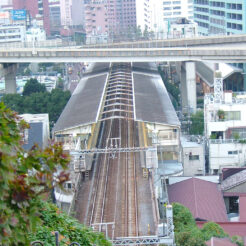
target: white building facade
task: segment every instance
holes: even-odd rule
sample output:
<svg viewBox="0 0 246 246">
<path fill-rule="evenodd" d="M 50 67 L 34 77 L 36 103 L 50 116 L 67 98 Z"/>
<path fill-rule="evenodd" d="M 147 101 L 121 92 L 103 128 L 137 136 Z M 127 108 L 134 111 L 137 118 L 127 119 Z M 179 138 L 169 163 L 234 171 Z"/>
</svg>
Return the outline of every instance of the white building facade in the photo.
<svg viewBox="0 0 246 246">
<path fill-rule="evenodd" d="M 175 19 L 182 18 L 193 19 L 193 0 L 162 0 L 162 6 L 163 20 L 170 21 L 177 20 Z"/>
<path fill-rule="evenodd" d="M 23 25 L 15 25 L 9 24 L 11 25 L 0 25 L 0 43 L 4 43 L 19 42 L 25 42 L 26 40 L 26 27 Z"/>
<path fill-rule="evenodd" d="M 212 174 L 217 174 L 223 167 L 240 167 L 245 166 L 246 162 L 246 93 L 244 92 L 240 93 L 224 92 L 219 100 L 212 94 L 205 95 L 204 108 L 205 135 L 208 139 L 209 157 L 209 172 Z"/>
<path fill-rule="evenodd" d="M 60 10 L 61 20 L 61 24 L 62 26 L 66 26 L 67 27 L 72 25 L 72 0 L 60 0 Z"/>
<path fill-rule="evenodd" d="M 158 38 L 165 38 L 164 36 L 168 33 L 170 34 L 171 32 L 171 24 L 175 22 L 179 19 L 184 18 L 189 20 L 193 20 L 193 1 L 191 0 L 177 0 L 173 1 L 169 0 L 152 0 L 150 4 L 151 8 L 151 15 L 150 20 L 151 18 L 151 25 L 150 23 L 151 28 L 156 34 L 156 36 L 162 36 L 164 37 L 160 37 Z M 163 33 L 166 34 L 163 36 Z"/>
<path fill-rule="evenodd" d="M 187 140 L 189 139 L 181 138 L 181 150 L 182 148 L 181 155 L 183 167 L 183 176 L 189 176 L 204 175 L 205 173 L 205 160 L 204 145 L 205 144 L 192 141 Z"/>
<path fill-rule="evenodd" d="M 140 26 L 142 31 L 143 31 L 147 28 L 148 31 L 152 30 L 151 29 L 151 4 L 150 6 L 151 0 L 136 0 L 136 20 L 137 26 Z"/>
</svg>

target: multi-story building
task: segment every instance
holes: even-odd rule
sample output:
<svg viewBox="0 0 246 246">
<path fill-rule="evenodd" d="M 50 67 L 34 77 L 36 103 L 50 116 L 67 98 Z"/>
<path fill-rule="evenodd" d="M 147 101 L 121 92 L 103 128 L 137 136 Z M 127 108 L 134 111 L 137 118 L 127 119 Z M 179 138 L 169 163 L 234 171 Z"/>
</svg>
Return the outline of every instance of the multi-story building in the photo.
<svg viewBox="0 0 246 246">
<path fill-rule="evenodd" d="M 0 7 L 2 7 L 4 5 L 8 5 L 12 3 L 12 0 L 1 0 Z"/>
<path fill-rule="evenodd" d="M 13 25 L 9 24 L 11 25 L 0 25 L 0 43 L 4 43 L 19 42 L 25 42 L 26 40 L 26 27 L 23 25 Z"/>
<path fill-rule="evenodd" d="M 108 33 L 108 27 L 107 8 L 107 2 L 105 1 L 87 1 L 85 5 L 85 27 L 86 35 L 90 37 L 99 37 Z"/>
<path fill-rule="evenodd" d="M 59 34 L 59 31 L 61 27 L 61 17 L 60 4 L 60 0 L 49 0 L 49 7 L 50 25 L 51 35 L 54 34 Z"/>
<path fill-rule="evenodd" d="M 89 1 L 75 0 L 59 0 L 60 4 L 60 5 L 61 25 L 67 27 L 79 25 L 82 25 L 84 20 L 84 4 L 88 2 Z"/>
<path fill-rule="evenodd" d="M 113 34 L 120 35 L 123 39 L 126 35 L 134 34 L 139 26 L 142 32 L 145 30 L 151 31 L 151 0 L 131 0 L 129 1 L 109 0 L 107 8 L 108 10 L 108 19 L 109 33 L 112 37 Z"/>
<path fill-rule="evenodd" d="M 27 0 L 29 1 L 23 0 L 13 0 L 13 10 L 19 10 L 24 9 L 29 13 L 32 18 L 37 20 L 37 25 L 45 30 L 47 35 L 50 35 L 50 29 L 49 10 L 49 5 L 48 0 Z"/>
<path fill-rule="evenodd" d="M 159 12 L 163 14 L 163 20 L 169 21 L 171 22 L 174 20 L 181 18 L 193 19 L 193 1 L 191 0 L 177 0 L 173 1 L 167 0 L 162 0 L 162 8 L 160 8 L 164 10 Z"/>
<path fill-rule="evenodd" d="M 222 33 L 223 34 L 240 34 L 246 32 L 246 20 L 244 16 L 246 9 L 246 0 L 239 0 L 235 1 L 231 0 L 222 0 L 218 1 L 214 0 L 194 0 L 194 20 L 198 23 L 199 29 L 199 33 L 203 35 L 216 34 Z"/>
<path fill-rule="evenodd" d="M 60 3 L 60 10 L 61 20 L 61 24 L 62 26 L 66 26 L 67 27 L 72 25 L 72 14 L 71 12 L 72 0 L 61 0 Z"/>
<path fill-rule="evenodd" d="M 163 33 L 170 33 L 170 25 L 180 19 L 185 19 L 192 20 L 193 18 L 193 1 L 191 0 L 184 0 L 180 1 L 180 0 L 175 1 L 165 0 L 152 0 L 150 4 L 151 8 L 151 30 L 153 30 L 159 38 L 164 38 L 166 37 L 160 34 Z"/>
<path fill-rule="evenodd" d="M 246 106 L 246 94 L 243 92 L 239 93 L 235 93 L 231 91 L 222 92 L 222 78 L 215 78 L 215 84 L 214 86 L 215 90 L 214 94 L 206 94 L 204 102 L 204 119 L 205 135 L 208 140 L 209 158 L 209 171 L 211 174 L 215 174 L 225 167 L 240 167 L 246 165 Z"/>
</svg>

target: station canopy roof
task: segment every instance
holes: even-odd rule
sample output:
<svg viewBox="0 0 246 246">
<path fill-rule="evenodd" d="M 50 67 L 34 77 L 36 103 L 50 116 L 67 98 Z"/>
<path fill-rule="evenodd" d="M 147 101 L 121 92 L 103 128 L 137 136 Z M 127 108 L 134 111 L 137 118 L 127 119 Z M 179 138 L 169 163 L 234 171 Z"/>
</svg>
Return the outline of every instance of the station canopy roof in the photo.
<svg viewBox="0 0 246 246">
<path fill-rule="evenodd" d="M 133 63 L 132 66 L 133 80 L 134 102 L 135 120 L 140 121 L 163 124 L 168 125 L 177 126 L 181 125 L 179 121 L 163 82 L 154 63 Z M 110 65 L 109 63 L 96 63 L 94 64 L 89 64 L 83 78 L 75 90 L 58 120 L 54 128 L 54 132 L 58 132 L 97 122 L 101 106 L 102 100 Z"/>
<path fill-rule="evenodd" d="M 107 72 L 102 74 L 98 74 L 91 77 L 87 77 L 81 80 L 71 97 L 62 113 L 59 118 L 54 128 L 54 132 L 62 131 L 64 130 L 73 128 L 84 125 L 88 125 L 97 122 L 98 112 L 101 103 L 101 99 L 103 95 L 104 87 L 106 82 L 107 76 Z"/>
<path fill-rule="evenodd" d="M 153 73 L 155 64 L 151 63 L 149 64 L 150 70 L 145 69 L 145 72 L 140 72 L 133 67 L 134 92 L 135 100 L 135 120 L 140 121 L 156 123 L 175 126 L 180 126 L 180 123 L 176 114 L 175 110 L 169 97 L 168 93 L 160 76 L 157 72 Z M 144 66 L 147 67 L 147 65 Z"/>
</svg>

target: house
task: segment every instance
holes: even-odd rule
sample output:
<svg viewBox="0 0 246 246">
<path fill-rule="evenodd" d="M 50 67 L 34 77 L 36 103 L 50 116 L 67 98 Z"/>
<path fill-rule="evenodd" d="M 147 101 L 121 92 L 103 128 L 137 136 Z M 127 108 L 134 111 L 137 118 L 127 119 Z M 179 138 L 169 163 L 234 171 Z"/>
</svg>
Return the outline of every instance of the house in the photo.
<svg viewBox="0 0 246 246">
<path fill-rule="evenodd" d="M 228 216 L 231 222 L 232 221 L 246 222 L 246 168 L 227 168 L 222 170 L 221 178 L 221 182 L 220 186 L 223 193 L 224 198 Z"/>
<path fill-rule="evenodd" d="M 28 123 L 30 127 L 29 129 L 25 129 L 23 135 L 23 148 L 27 150 L 29 150 L 34 144 L 38 144 L 40 148 L 44 149 L 48 144 L 48 142 L 50 138 L 49 123 L 49 119 L 48 114 L 23 114 L 19 116 Z"/>
<path fill-rule="evenodd" d="M 181 138 L 181 158 L 183 165 L 183 175 L 186 176 L 204 175 L 205 173 L 205 151 L 204 144 L 199 142 L 191 141 L 185 138 Z"/>
<path fill-rule="evenodd" d="M 168 190 L 169 200 L 170 203 L 176 202 L 180 203 L 188 208 L 191 212 L 195 220 L 209 221 L 220 222 L 228 222 L 227 216 L 226 209 L 223 198 L 222 193 L 219 189 L 218 185 L 215 183 L 196 178 L 190 178 L 185 180 L 168 186 Z"/>
</svg>

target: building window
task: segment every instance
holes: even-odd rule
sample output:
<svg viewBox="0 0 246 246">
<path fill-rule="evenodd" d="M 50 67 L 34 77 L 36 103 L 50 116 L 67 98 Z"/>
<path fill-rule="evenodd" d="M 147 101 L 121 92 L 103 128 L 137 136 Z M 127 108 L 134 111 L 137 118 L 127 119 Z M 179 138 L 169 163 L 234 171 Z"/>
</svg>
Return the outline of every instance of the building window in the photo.
<svg viewBox="0 0 246 246">
<path fill-rule="evenodd" d="M 228 155 L 237 155 L 238 153 L 237 149 L 236 151 L 228 151 Z"/>
<path fill-rule="evenodd" d="M 225 111 L 225 119 L 228 120 L 241 120 L 241 112 L 239 111 Z"/>
<path fill-rule="evenodd" d="M 192 155 L 192 153 L 190 153 L 189 158 L 189 160 L 199 160 L 199 155 Z"/>
</svg>

